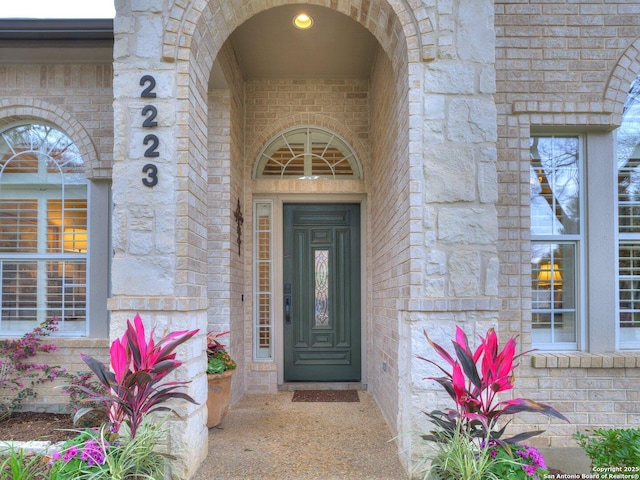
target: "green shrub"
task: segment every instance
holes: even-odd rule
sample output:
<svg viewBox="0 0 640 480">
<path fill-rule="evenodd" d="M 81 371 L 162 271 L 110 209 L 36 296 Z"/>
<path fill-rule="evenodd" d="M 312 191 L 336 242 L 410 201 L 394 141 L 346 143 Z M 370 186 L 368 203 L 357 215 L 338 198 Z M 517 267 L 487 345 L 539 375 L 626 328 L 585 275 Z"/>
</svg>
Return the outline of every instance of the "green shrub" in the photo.
<svg viewBox="0 0 640 480">
<path fill-rule="evenodd" d="M 634 429 L 600 429 L 592 430 L 590 435 L 578 432 L 573 435 L 573 437 L 591 460 L 592 464 L 592 468 L 621 467 L 636 466 L 640 465 L 640 428 Z"/>
</svg>

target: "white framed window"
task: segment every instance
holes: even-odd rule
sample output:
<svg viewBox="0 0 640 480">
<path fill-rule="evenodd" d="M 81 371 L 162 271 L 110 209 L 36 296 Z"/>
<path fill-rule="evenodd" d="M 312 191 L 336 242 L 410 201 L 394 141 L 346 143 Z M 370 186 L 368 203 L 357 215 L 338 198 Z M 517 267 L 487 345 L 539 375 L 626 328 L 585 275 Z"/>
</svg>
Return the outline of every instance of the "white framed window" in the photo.
<svg viewBox="0 0 640 480">
<path fill-rule="evenodd" d="M 294 178 L 307 180 L 328 179 L 362 179 L 362 168 L 355 152 L 348 143 L 336 133 L 319 127 L 302 126 L 289 129 L 278 134 L 269 141 L 260 153 L 254 174 L 254 178 Z"/>
<path fill-rule="evenodd" d="M 618 241 L 618 311 L 617 328 L 618 346 L 622 349 L 640 349 L 640 99 L 640 74 L 632 84 L 626 100 L 621 126 L 617 131 L 617 197 Z"/>
<path fill-rule="evenodd" d="M 580 282 L 581 248 L 583 243 L 584 231 L 581 217 L 583 198 L 582 173 L 583 167 L 581 138 L 577 136 L 532 136 L 530 143 L 531 270 L 532 310 L 532 337 L 534 347 L 546 350 L 577 350 L 579 346 L 583 325 L 580 309 L 580 294 L 582 290 Z"/>
<path fill-rule="evenodd" d="M 31 330 L 47 318 L 57 317 L 59 321 L 59 332 L 63 334 L 87 335 L 87 255 L 88 249 L 87 184 L 82 157 L 70 138 L 58 129 L 44 124 L 26 124 L 12 127 L 0 133 L 0 275 L 2 282 L 0 293 L 1 308 L 0 323 L 0 335 L 19 335 Z"/>
<path fill-rule="evenodd" d="M 273 205 L 271 201 L 256 201 L 253 206 L 254 220 L 253 245 L 254 279 L 253 278 L 254 292 L 253 324 L 254 328 L 254 361 L 273 361 L 274 349 L 274 276 L 273 253 Z"/>
</svg>

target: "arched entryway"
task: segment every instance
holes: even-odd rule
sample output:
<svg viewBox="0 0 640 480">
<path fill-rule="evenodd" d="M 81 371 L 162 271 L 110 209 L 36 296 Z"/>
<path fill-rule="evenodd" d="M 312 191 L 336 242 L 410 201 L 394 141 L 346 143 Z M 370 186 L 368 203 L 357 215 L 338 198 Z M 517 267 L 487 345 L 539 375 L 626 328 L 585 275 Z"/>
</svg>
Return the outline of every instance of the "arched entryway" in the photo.
<svg viewBox="0 0 640 480">
<path fill-rule="evenodd" d="M 209 154 L 221 157 L 214 171 L 209 163 L 209 179 L 225 176 L 225 182 L 209 182 L 209 209 L 213 212 L 227 212 L 226 239 L 235 248 L 208 249 L 210 277 L 218 280 L 209 283 L 209 322 L 231 332 L 231 348 L 245 374 L 234 386 L 234 399 L 251 392 L 274 391 L 287 379 L 282 364 L 287 354 L 283 349 L 286 283 L 283 279 L 283 211 L 286 204 L 365 203 L 361 248 L 364 268 L 360 274 L 362 287 L 362 379 L 373 393 L 379 388 L 381 405 L 394 429 L 398 410 L 398 351 L 397 310 L 388 307 L 409 290 L 410 276 L 397 273 L 411 271 L 410 216 L 420 213 L 411 208 L 408 181 L 410 177 L 408 45 L 391 42 L 386 33 L 380 40 L 366 29 L 373 19 L 364 15 L 353 17 L 322 5 L 282 5 L 254 14 L 231 33 L 216 55 L 212 77 L 208 77 Z M 339 179 L 285 178 L 255 178 L 254 173 L 261 152 L 276 133 L 306 125 L 330 129 L 355 146 L 362 166 L 362 178 Z M 274 251 L 272 276 L 264 295 L 257 284 L 256 239 L 261 227 L 257 222 L 256 205 L 263 207 L 272 204 L 271 226 Z M 299 32 L 292 26 L 292 17 L 302 9 L 314 18 L 313 32 Z M 345 37 L 344 44 L 353 46 L 351 57 L 342 58 L 329 41 L 338 35 Z M 243 217 L 240 251 L 238 247 L 237 223 L 233 215 L 239 204 Z M 269 42 L 272 35 L 289 27 L 292 40 Z M 388 26 L 400 36 L 405 36 L 400 24 L 389 19 Z M 288 45 L 294 41 L 305 45 L 304 49 L 290 49 Z M 266 308 L 273 319 L 260 318 Z M 220 256 L 228 257 L 228 263 L 220 263 Z M 314 35 L 312 42 L 303 35 Z M 228 281 L 219 283 L 221 275 Z"/>
<path fill-rule="evenodd" d="M 116 133 L 114 156 L 135 160 L 142 156 L 135 140 L 145 139 L 144 125 L 131 125 L 128 102 L 138 106 L 143 76 L 153 71 L 155 94 L 153 102 L 161 126 L 170 134 L 160 138 L 157 182 L 163 189 L 144 191 L 146 196 L 125 194 L 133 183 L 121 176 L 114 180 L 115 217 L 123 229 L 116 231 L 115 279 L 137 255 L 126 242 L 132 219 L 145 218 L 144 202 L 163 212 L 156 221 L 175 242 L 156 245 L 154 252 L 144 252 L 147 263 L 138 262 L 140 273 L 148 272 L 156 281 L 127 286 L 127 296 L 118 291 L 110 305 L 115 334 L 125 318 L 143 306 L 150 321 L 166 321 L 170 311 L 172 327 L 186 326 L 209 330 L 230 330 L 228 349 L 239 365 L 233 388 L 234 401 L 252 391 L 274 391 L 280 383 L 278 353 L 263 359 L 256 352 L 259 341 L 253 315 L 256 309 L 254 256 L 256 224 L 256 200 L 273 199 L 276 206 L 291 203 L 358 203 L 362 208 L 363 305 L 362 375 L 394 432 L 399 431 L 401 356 L 409 354 L 399 329 L 400 308 L 419 287 L 419 256 L 411 252 L 423 244 L 413 233 L 422 220 L 420 148 L 421 126 L 421 101 L 419 97 L 422 76 L 409 65 L 433 58 L 433 38 L 427 14 L 419 3 L 409 12 L 401 2 L 373 1 L 365 5 L 324 1 L 302 6 L 317 16 L 314 28 L 322 28 L 323 16 L 330 19 L 325 28 L 345 25 L 345 32 L 359 37 L 368 55 L 352 52 L 340 66 L 333 62 L 342 52 L 316 41 L 317 53 L 325 56 L 313 66 L 321 68 L 290 76 L 277 69 L 269 73 L 248 74 L 244 56 L 251 52 L 235 34 L 247 25 L 259 30 L 263 14 L 271 24 L 279 13 L 290 27 L 296 2 L 279 1 L 264 9 L 255 2 L 235 3 L 215 1 L 176 3 L 163 16 L 161 53 L 153 35 L 153 25 L 160 25 L 158 12 L 119 12 L 135 19 L 132 24 L 116 22 L 116 74 L 114 84 L 116 125 L 136 131 L 134 135 Z M 278 180 L 251 178 L 258 152 L 277 131 L 301 125 L 311 125 L 336 131 L 358 151 L 363 173 L 362 179 L 314 181 L 310 179 Z M 199 409 L 182 419 L 190 426 L 175 431 L 175 442 L 183 443 L 182 435 L 200 438 Z M 278 63 L 277 51 L 266 55 L 270 68 Z M 114 170 L 135 168 L 116 161 Z M 199 376 L 192 382 L 196 393 L 202 380 Z M 144 49 L 145 33 L 154 40 Z M 275 270 L 273 283 L 283 283 Z M 191 452 L 193 461 L 203 451 Z M 354 74 L 351 63 L 361 66 Z"/>
<path fill-rule="evenodd" d="M 412 269 L 410 224 L 412 216 L 421 217 L 419 198 L 410 195 L 411 146 L 409 49 L 406 43 L 390 40 L 390 31 L 404 39 L 404 31 L 391 10 L 387 10 L 389 33 L 370 32 L 374 14 L 348 15 L 322 5 L 282 5 L 254 14 L 234 29 L 217 51 L 211 75 L 208 79 L 208 153 L 217 160 L 209 165 L 208 207 L 213 220 L 219 211 L 228 224 L 213 228 L 220 249 L 209 248 L 209 300 L 209 324 L 231 332 L 230 348 L 243 374 L 234 384 L 234 400 L 248 393 L 275 391 L 290 379 L 286 370 L 288 359 L 286 312 L 288 296 L 286 274 L 285 208 L 290 204 L 319 206 L 357 204 L 362 214 L 358 292 L 361 296 L 361 346 L 359 374 L 344 379 L 359 380 L 374 394 L 394 432 L 398 432 L 400 342 L 397 301 L 411 289 Z M 254 176 L 260 153 L 276 134 L 304 125 L 336 132 L 357 151 L 362 170 L 360 179 L 268 178 Z M 266 219 L 269 226 L 272 268 L 266 287 L 260 284 L 259 239 Z M 339 28 L 347 30 L 343 34 L 356 39 L 351 55 L 340 56 L 323 35 L 336 36 Z M 291 25 L 294 14 L 302 10 L 314 17 L 313 29 L 331 28 L 328 32 L 299 32 Z M 265 40 L 287 28 L 304 49 L 288 49 L 287 42 L 270 44 Z M 202 43 L 217 41 L 215 37 L 206 39 L 204 30 L 198 42 L 198 53 L 205 51 Z M 243 214 L 242 236 L 238 238 L 237 210 Z M 314 33 L 313 42 L 302 35 Z"/>
</svg>

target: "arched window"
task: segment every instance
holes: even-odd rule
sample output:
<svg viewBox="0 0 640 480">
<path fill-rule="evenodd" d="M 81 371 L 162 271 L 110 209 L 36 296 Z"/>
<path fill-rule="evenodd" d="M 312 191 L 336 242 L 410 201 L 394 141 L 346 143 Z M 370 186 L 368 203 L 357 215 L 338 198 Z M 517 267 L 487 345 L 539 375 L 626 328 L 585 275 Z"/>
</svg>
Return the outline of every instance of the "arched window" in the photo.
<svg viewBox="0 0 640 480">
<path fill-rule="evenodd" d="M 354 151 L 347 142 L 335 133 L 321 128 L 308 126 L 292 128 L 281 133 L 270 140 L 260 154 L 256 165 L 255 178 L 270 178 L 274 177 L 306 179 L 310 180 L 321 179 L 362 179 L 362 171 L 359 161 Z"/>
<path fill-rule="evenodd" d="M 78 149 L 67 135 L 52 126 L 41 124 L 26 124 L 13 127 L 0 133 L 0 252 L 1 302 L 0 334 L 21 334 L 34 328 L 46 318 L 58 317 L 60 332 L 86 334 L 87 260 L 88 230 L 87 225 L 87 181 L 84 171 L 84 164 Z"/>
</svg>

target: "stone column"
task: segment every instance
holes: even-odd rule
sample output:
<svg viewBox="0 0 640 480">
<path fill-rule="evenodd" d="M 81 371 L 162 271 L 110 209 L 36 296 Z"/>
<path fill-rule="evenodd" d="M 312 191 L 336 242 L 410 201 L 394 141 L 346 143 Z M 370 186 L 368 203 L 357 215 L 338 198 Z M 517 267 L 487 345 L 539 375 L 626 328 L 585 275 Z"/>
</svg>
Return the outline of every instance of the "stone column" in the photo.
<svg viewBox="0 0 640 480">
<path fill-rule="evenodd" d="M 191 262 L 180 260 L 195 250 L 190 243 L 196 241 L 189 231 L 198 228 L 197 219 L 189 223 L 189 195 L 184 192 L 185 165 L 178 164 L 178 126 L 176 113 L 178 109 L 176 64 L 161 61 L 163 23 L 162 0 L 139 1 L 117 0 L 116 4 L 114 60 L 114 111 L 113 224 L 112 297 L 108 303 L 111 314 L 110 339 L 121 336 L 127 321 L 139 313 L 149 331 L 155 326 L 158 336 L 165 328 L 170 331 L 200 329 L 200 333 L 177 350 L 177 356 L 184 364 L 175 375 L 176 380 L 191 380 L 185 391 L 199 403 L 176 402 L 173 406 L 181 417 L 169 417 L 168 451 L 177 458 L 174 463 L 176 479 L 190 478 L 207 455 L 205 350 L 206 316 L 207 301 L 204 286 L 184 287 L 187 282 L 196 282 L 204 277 L 199 270 L 204 262 L 197 257 Z"/>
<path fill-rule="evenodd" d="M 434 427 L 422 412 L 455 407 L 453 401 L 438 384 L 424 378 L 442 376 L 436 368 L 415 357 L 419 355 L 440 361 L 422 334 L 426 330 L 434 341 L 450 350 L 456 324 L 464 329 L 473 345 L 488 328 L 497 326 L 499 308 L 497 243 L 498 239 L 496 154 L 497 130 L 497 113 L 493 95 L 495 91 L 495 57 L 494 2 L 487 0 L 458 0 L 443 3 L 433 24 L 438 24 L 436 57 L 431 63 L 422 63 L 424 108 L 423 133 L 424 216 L 423 220 L 424 242 L 421 298 L 410 298 L 400 316 L 401 330 L 400 364 L 405 365 L 401 384 L 400 431 L 427 432 Z M 411 449 L 413 454 L 420 451 L 422 442 L 415 437 Z"/>
</svg>

